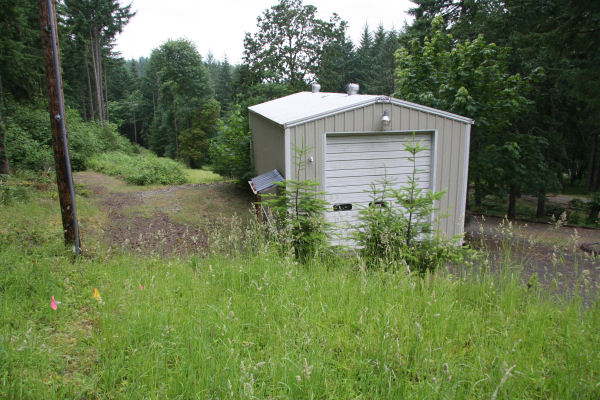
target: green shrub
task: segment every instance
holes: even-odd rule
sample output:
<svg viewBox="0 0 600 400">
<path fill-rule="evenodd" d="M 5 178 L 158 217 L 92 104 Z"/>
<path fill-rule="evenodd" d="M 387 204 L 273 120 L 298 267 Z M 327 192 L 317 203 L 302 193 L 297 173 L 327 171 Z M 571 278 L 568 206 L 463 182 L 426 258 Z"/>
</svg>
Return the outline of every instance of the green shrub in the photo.
<svg viewBox="0 0 600 400">
<path fill-rule="evenodd" d="M 120 152 L 111 152 L 98 155 L 93 157 L 87 162 L 90 169 L 107 174 L 108 175 L 122 177 L 126 182 L 137 185 L 145 185 L 158 184 L 167 185 L 187 183 L 188 179 L 181 164 L 166 158 L 160 158 L 148 151 L 144 151 L 139 154 L 131 155 Z"/>
<path fill-rule="evenodd" d="M 35 171 L 46 171 L 54 167 L 54 160 L 52 148 L 52 136 L 48 111 L 44 106 L 23 105 L 9 102 L 6 115 L 6 149 L 10 165 L 14 168 L 25 169 Z M 136 149 L 128 140 L 119 134 L 115 125 L 107 122 L 102 125 L 96 122 L 84 122 L 76 110 L 67 109 L 66 113 L 67 127 L 72 170 L 84 170 L 87 166 L 87 160 L 96 154 L 109 151 L 119 151 L 130 154 L 136 153 Z"/>
<path fill-rule="evenodd" d="M 593 223 L 597 224 L 600 220 L 600 191 L 592 194 L 590 198 L 590 202 L 588 203 L 588 207 L 589 213 L 587 219 L 589 223 Z"/>
<path fill-rule="evenodd" d="M 572 198 L 568 203 L 568 207 L 574 210 L 582 211 L 586 209 L 587 207 L 586 202 L 582 200 L 577 198 Z"/>
<path fill-rule="evenodd" d="M 26 187 L 19 185 L 11 185 L 4 181 L 0 180 L 0 205 L 10 205 L 18 201 L 27 200 L 29 196 Z"/>
<path fill-rule="evenodd" d="M 546 207 L 545 215 L 555 219 L 558 219 L 562 214 L 566 212 L 566 210 L 564 206 L 559 204 L 551 204 Z"/>
</svg>

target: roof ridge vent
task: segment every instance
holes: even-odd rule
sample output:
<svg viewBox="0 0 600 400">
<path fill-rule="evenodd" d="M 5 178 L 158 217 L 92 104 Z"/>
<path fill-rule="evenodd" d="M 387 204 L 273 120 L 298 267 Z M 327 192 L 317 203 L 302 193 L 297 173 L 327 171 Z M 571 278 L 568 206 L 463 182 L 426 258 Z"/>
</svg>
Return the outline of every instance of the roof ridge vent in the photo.
<svg viewBox="0 0 600 400">
<path fill-rule="evenodd" d="M 358 94 L 359 88 L 359 84 L 355 83 L 350 83 L 346 85 L 346 90 L 348 95 L 354 95 Z"/>
</svg>

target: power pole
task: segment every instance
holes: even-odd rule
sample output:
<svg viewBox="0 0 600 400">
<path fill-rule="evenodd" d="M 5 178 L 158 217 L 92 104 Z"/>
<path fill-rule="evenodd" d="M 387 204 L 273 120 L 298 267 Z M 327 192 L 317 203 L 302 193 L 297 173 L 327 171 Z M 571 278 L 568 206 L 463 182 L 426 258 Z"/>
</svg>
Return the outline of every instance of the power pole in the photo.
<svg viewBox="0 0 600 400">
<path fill-rule="evenodd" d="M 47 88 L 55 165 L 65 242 L 72 244 L 75 254 L 79 254 L 81 245 L 79 237 L 75 200 L 71 170 L 64 106 L 63 88 L 59 54 L 55 7 L 55 0 L 39 0 L 41 37 L 43 55 L 45 67 Z"/>
</svg>

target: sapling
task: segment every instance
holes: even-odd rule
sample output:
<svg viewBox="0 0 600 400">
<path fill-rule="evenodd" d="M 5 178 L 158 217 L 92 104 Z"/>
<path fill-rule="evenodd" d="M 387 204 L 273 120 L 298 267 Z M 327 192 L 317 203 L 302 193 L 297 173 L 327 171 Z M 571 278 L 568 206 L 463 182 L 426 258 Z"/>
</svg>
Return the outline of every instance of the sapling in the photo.
<svg viewBox="0 0 600 400">
<path fill-rule="evenodd" d="M 278 193 L 265 196 L 264 204 L 269 208 L 275 218 L 275 222 L 282 239 L 279 243 L 291 247 L 295 257 L 304 262 L 314 257 L 328 244 L 329 236 L 326 222 L 324 216 L 328 203 L 324 198 L 325 192 L 318 191 L 319 182 L 308 179 L 300 179 L 305 176 L 306 166 L 306 157 L 310 149 L 294 146 L 296 174 L 294 179 L 289 179 L 276 183 L 278 187 Z"/>
<path fill-rule="evenodd" d="M 417 142 L 413 132 L 412 142 L 403 146 L 409 154 L 408 158 L 412 169 L 404 185 L 394 188 L 395 182 L 387 177 L 371 185 L 371 201 L 369 206 L 359 211 L 359 224 L 354 233 L 354 238 L 368 264 L 373 267 L 382 265 L 386 268 L 403 265 L 409 270 L 417 270 L 421 272 L 434 269 L 441 264 L 452 259 L 457 255 L 456 238 L 443 239 L 434 228 L 437 221 L 445 217 L 434 204 L 443 198 L 444 192 L 436 192 L 424 189 L 420 184 L 419 172 L 424 172 L 417 167 L 417 154 L 429 149 L 421 142 Z"/>
</svg>

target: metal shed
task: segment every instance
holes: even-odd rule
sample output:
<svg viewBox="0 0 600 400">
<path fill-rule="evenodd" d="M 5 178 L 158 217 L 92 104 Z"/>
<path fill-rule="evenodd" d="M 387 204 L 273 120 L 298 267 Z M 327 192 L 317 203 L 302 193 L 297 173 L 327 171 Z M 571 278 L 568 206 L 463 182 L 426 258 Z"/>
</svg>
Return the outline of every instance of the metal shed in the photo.
<svg viewBox="0 0 600 400">
<path fill-rule="evenodd" d="M 326 217 L 343 231 L 350 229 L 357 219 L 360 206 L 368 206 L 371 198 L 368 192 L 370 184 L 386 176 L 394 180 L 398 185 L 406 182 L 408 173 L 412 172 L 404 146 L 416 133 L 416 139 L 425 143 L 429 149 L 418 154 L 419 186 L 436 191 L 446 190 L 445 196 L 438 206 L 451 216 L 441 220 L 436 228 L 449 237 L 463 232 L 466 200 L 471 120 L 466 117 L 386 96 L 358 95 L 352 86 L 348 93 L 305 92 L 298 93 L 249 107 L 249 122 L 253 140 L 253 156 L 256 173 L 261 174 L 276 168 L 287 179 L 310 179 L 320 182 L 322 190 L 326 192 L 331 208 Z M 295 176 L 293 146 L 310 149 L 307 155 L 305 176 Z"/>
</svg>

